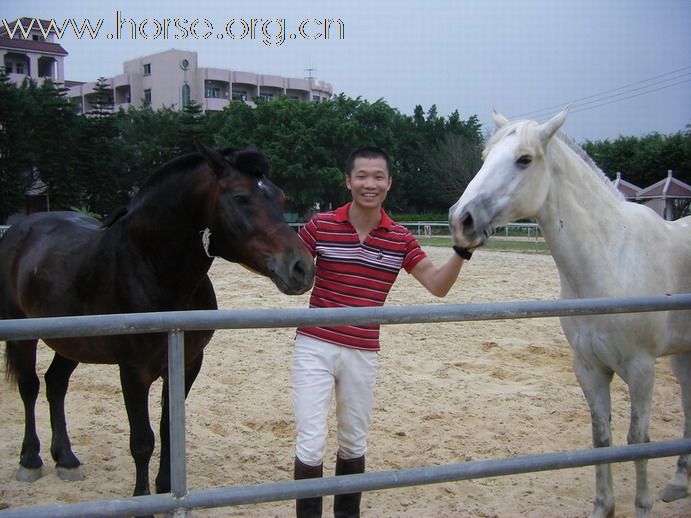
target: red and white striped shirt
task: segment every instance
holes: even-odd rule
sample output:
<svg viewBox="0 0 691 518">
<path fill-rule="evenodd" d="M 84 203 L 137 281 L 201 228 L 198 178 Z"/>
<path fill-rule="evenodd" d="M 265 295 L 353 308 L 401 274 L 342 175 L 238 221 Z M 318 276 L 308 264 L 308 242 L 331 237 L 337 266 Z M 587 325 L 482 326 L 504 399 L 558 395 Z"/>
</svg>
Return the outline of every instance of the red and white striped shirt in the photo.
<svg viewBox="0 0 691 518">
<path fill-rule="evenodd" d="M 299 231 L 299 236 L 316 259 L 316 277 L 309 304 L 313 308 L 382 306 L 401 268 L 410 273 L 417 264 L 427 256 L 409 230 L 405 227 L 394 222 L 382 208 L 379 226 L 370 232 L 362 244 L 359 239 L 357 232 L 348 219 L 349 203 L 335 210 L 317 214 Z M 363 326 L 309 327 L 298 328 L 298 333 L 341 346 L 358 349 L 379 351 L 380 347 L 379 338 L 379 324 Z"/>
</svg>

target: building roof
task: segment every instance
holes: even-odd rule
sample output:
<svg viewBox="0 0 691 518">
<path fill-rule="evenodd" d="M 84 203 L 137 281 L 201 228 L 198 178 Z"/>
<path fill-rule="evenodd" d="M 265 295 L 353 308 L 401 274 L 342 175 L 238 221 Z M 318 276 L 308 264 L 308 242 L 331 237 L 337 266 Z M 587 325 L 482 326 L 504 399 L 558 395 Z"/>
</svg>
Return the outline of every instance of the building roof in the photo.
<svg viewBox="0 0 691 518">
<path fill-rule="evenodd" d="M 6 27 L 13 26 L 18 30 L 20 35 L 22 32 L 17 25 L 18 23 L 26 31 L 28 26 L 29 30 L 34 26 L 37 21 L 40 25 L 44 32 L 49 31 L 55 33 L 55 31 L 50 28 L 50 21 L 48 20 L 25 17 L 21 17 L 23 18 L 16 19 L 11 22 L 7 22 L 0 27 L 0 36 L 10 35 L 9 34 Z"/>
<path fill-rule="evenodd" d="M 68 53 L 60 44 L 43 41 L 28 40 L 22 39 L 12 39 L 5 36 L 0 36 L 0 48 L 5 49 L 20 50 L 37 52 L 45 54 L 49 54 L 67 56 Z"/>
<path fill-rule="evenodd" d="M 630 198 L 635 198 L 642 189 L 638 186 L 621 178 L 621 173 L 617 172 L 616 178 L 613 182 L 614 187 L 620 191 L 625 197 Z"/>
<path fill-rule="evenodd" d="M 648 198 L 665 197 L 684 198 L 691 197 L 691 186 L 672 177 L 672 171 L 669 171 L 667 178 L 659 181 L 642 190 L 638 194 L 639 198 Z"/>
</svg>

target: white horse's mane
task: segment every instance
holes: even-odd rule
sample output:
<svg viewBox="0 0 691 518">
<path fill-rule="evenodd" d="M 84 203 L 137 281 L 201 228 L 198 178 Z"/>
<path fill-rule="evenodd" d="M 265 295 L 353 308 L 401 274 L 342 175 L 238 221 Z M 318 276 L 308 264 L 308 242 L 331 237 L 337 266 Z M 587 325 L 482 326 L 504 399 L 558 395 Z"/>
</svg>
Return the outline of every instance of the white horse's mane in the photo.
<svg viewBox="0 0 691 518">
<path fill-rule="evenodd" d="M 557 136 L 561 142 L 562 142 L 586 163 L 593 172 L 598 175 L 616 197 L 623 200 L 625 199 L 624 195 L 618 190 L 606 175 L 597 165 L 591 157 L 572 139 L 562 131 L 558 131 Z"/>
</svg>

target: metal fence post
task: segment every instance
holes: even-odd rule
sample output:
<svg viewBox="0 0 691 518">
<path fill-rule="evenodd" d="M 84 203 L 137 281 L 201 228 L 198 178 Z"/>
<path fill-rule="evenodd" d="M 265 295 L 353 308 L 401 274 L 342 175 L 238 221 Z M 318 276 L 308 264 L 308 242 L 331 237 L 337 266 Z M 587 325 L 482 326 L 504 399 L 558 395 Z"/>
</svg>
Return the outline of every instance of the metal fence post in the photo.
<svg viewBox="0 0 691 518">
<path fill-rule="evenodd" d="M 171 493 L 177 500 L 187 495 L 186 470 L 185 423 L 185 380 L 184 357 L 184 332 L 176 329 L 168 332 L 168 382 L 170 446 Z M 174 513 L 175 518 L 187 516 L 186 510 L 182 509 Z"/>
</svg>

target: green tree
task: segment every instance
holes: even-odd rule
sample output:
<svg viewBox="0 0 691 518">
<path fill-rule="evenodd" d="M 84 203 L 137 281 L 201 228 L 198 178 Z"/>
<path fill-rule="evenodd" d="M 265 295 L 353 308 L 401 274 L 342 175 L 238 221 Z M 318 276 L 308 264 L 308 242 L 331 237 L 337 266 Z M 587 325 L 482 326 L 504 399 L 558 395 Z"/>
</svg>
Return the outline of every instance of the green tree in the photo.
<svg viewBox="0 0 691 518">
<path fill-rule="evenodd" d="M 643 137 L 620 137 L 613 141 L 588 141 L 582 146 L 589 155 L 610 178 L 614 178 L 617 172 L 621 172 L 623 178 L 641 187 L 646 187 L 666 177 L 668 170 L 672 170 L 675 178 L 691 184 L 691 130 L 670 135 L 664 135 L 653 133 Z"/>
<path fill-rule="evenodd" d="M 202 106 L 194 101 L 190 101 L 183 108 L 180 116 L 178 120 L 178 148 L 181 153 L 187 153 L 195 150 L 194 138 L 206 141 L 208 137 L 205 124 L 206 120 Z"/>
<path fill-rule="evenodd" d="M 94 213 L 105 216 L 128 200 L 129 183 L 125 174 L 126 168 L 118 126 L 116 113 L 112 111 L 112 91 L 104 78 L 98 78 L 91 101 L 93 109 L 80 119 L 80 127 L 75 164 L 77 180 L 75 183 L 80 201 L 69 204 L 73 206 L 82 206 Z"/>
<path fill-rule="evenodd" d="M 107 79 L 103 77 L 99 77 L 94 86 L 94 92 L 88 97 L 92 108 L 87 113 L 87 114 L 97 118 L 108 118 L 112 116 L 113 112 L 114 101 L 113 92 L 108 83 Z"/>
<path fill-rule="evenodd" d="M 483 142 L 480 123 L 475 115 L 471 116 L 467 121 L 463 121 L 457 109 L 446 119 L 438 115 L 436 105 L 431 106 L 425 117 L 423 108 L 417 105 L 411 118 L 403 117 L 397 122 L 399 177 L 398 182 L 401 186 L 401 190 L 395 194 L 394 204 L 398 211 L 412 213 L 432 213 L 447 212 L 450 201 L 455 201 L 481 165 L 479 158 Z"/>
<path fill-rule="evenodd" d="M 55 210 L 66 209 L 79 202 L 82 182 L 79 176 L 79 165 L 77 144 L 81 123 L 74 106 L 66 97 L 67 88 L 46 79 L 37 90 L 31 90 L 33 103 L 32 128 L 32 140 L 33 144 L 32 161 L 40 179 L 46 184 L 51 209 Z M 59 141 L 55 142 L 58 135 Z"/>
<path fill-rule="evenodd" d="M 33 162 L 31 155 L 29 128 L 27 124 L 31 101 L 28 95 L 18 89 L 9 79 L 4 69 L 0 66 L 0 223 L 4 223 L 9 215 L 24 209 L 25 194 L 31 183 L 31 173 Z"/>
<path fill-rule="evenodd" d="M 170 108 L 165 108 L 153 110 L 149 104 L 143 104 L 140 108 L 130 107 L 127 111 L 121 110 L 117 115 L 116 121 L 118 134 L 120 138 L 119 143 L 120 153 L 123 159 L 123 182 L 122 187 L 126 193 L 130 195 L 137 191 L 150 175 L 164 164 L 182 153 L 180 146 L 180 124 L 181 113 Z"/>
<path fill-rule="evenodd" d="M 426 155 L 426 170 L 428 174 L 430 187 L 428 191 L 430 198 L 427 202 L 436 211 L 444 212 L 455 203 L 482 165 L 481 148 L 474 139 L 458 133 L 447 132 L 430 150 Z"/>
</svg>

